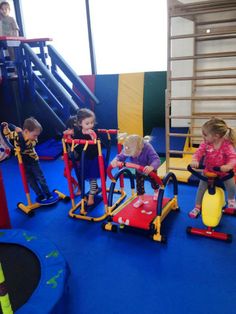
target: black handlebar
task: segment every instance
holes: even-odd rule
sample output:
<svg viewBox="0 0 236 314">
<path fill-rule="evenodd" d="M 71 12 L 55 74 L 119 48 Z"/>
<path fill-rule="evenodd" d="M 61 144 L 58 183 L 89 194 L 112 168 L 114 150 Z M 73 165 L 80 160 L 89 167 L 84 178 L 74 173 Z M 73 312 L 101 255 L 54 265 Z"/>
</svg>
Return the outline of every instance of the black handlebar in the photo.
<svg viewBox="0 0 236 314">
<path fill-rule="evenodd" d="M 208 181 L 208 177 L 199 172 L 195 171 L 189 164 L 187 167 L 187 170 L 200 179 L 204 181 Z M 223 177 L 218 177 L 217 175 L 216 180 L 219 181 L 223 182 L 225 181 L 233 177 L 234 177 L 234 172 L 235 171 L 231 170 Z M 221 167 L 213 167 L 213 170 L 216 171 L 221 171 L 220 168 Z M 203 169 L 206 167 L 201 167 L 201 169 Z"/>
<path fill-rule="evenodd" d="M 191 167 L 191 165 L 188 165 L 187 168 L 187 170 L 193 174 L 194 175 L 201 180 L 206 181 L 208 181 L 208 179 L 205 175 L 204 177 L 200 172 L 198 172 Z M 203 167 L 200 168 L 203 169 Z"/>
</svg>

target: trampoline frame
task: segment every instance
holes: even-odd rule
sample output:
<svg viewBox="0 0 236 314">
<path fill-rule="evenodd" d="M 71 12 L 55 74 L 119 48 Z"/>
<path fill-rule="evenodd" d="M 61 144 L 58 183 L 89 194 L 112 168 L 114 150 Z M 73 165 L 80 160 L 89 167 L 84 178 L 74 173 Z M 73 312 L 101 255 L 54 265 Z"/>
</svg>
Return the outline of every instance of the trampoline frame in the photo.
<svg viewBox="0 0 236 314">
<path fill-rule="evenodd" d="M 41 268 L 41 276 L 37 287 L 32 294 L 27 303 L 18 309 L 15 313 L 20 314 L 32 313 L 37 314 L 43 314 L 52 313 L 56 314 L 60 313 L 62 306 L 61 306 L 63 296 L 66 289 L 68 274 L 69 276 L 69 269 L 66 261 L 54 244 L 47 240 L 26 230 L 18 229 L 5 230 L 0 229 L 1 243 L 8 244 L 15 244 L 23 246 L 33 252 L 38 258 Z M 43 307 L 41 306 L 43 301 Z"/>
</svg>

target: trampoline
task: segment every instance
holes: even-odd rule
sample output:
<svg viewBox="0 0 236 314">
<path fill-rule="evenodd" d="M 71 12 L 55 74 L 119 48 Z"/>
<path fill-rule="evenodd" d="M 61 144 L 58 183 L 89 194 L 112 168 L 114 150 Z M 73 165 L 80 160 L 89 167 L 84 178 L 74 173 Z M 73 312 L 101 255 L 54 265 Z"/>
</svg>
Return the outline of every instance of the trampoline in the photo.
<svg viewBox="0 0 236 314">
<path fill-rule="evenodd" d="M 6 286 L 14 313 L 19 314 L 61 314 L 66 312 L 65 307 L 65 302 L 63 298 L 66 291 L 68 274 L 69 274 L 67 263 L 56 247 L 49 241 L 27 231 L 19 229 L 10 230 L 0 229 L 0 259 L 4 273 Z M 2 313 L 1 308 L 0 313 Z"/>
</svg>

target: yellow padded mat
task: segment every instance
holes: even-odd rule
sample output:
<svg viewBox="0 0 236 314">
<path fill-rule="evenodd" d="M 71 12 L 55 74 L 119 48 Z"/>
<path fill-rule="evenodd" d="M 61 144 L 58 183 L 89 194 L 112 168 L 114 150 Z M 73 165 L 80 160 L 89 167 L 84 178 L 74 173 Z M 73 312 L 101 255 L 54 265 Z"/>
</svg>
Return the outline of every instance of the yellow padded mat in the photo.
<svg viewBox="0 0 236 314">
<path fill-rule="evenodd" d="M 120 132 L 126 132 L 129 134 L 137 134 L 143 137 L 143 101 L 144 79 L 144 73 L 133 73 L 131 74 L 120 74 L 119 77 L 118 100 L 118 125 Z"/>
</svg>

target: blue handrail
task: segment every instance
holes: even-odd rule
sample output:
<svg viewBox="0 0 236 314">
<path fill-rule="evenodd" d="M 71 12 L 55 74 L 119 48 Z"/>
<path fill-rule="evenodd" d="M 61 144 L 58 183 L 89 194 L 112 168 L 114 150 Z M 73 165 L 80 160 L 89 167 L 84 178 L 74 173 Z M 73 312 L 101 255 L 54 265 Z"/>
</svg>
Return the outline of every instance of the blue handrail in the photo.
<svg viewBox="0 0 236 314">
<path fill-rule="evenodd" d="M 50 58 L 51 56 L 52 68 L 52 73 L 55 72 L 57 73 L 57 67 L 61 69 L 61 70 L 72 83 L 75 88 L 82 93 L 87 101 L 92 101 L 96 104 L 100 103 L 99 102 L 99 101 L 96 97 L 90 90 L 83 81 L 70 66 L 64 59 L 56 50 L 52 45 L 48 45 L 48 51 Z"/>
<path fill-rule="evenodd" d="M 54 113 L 53 115 L 58 123 L 60 129 L 65 128 L 65 122 L 71 114 L 75 113 L 79 107 L 89 107 L 99 103 L 98 99 L 82 80 L 52 45 L 46 45 L 50 38 L 42 38 L 28 39 L 21 37 L 17 37 L 17 43 L 15 38 L 3 38 L 2 43 L 4 49 L 6 49 L 9 40 L 15 44 L 15 59 L 12 65 L 17 68 L 19 93 L 22 104 L 26 101 L 30 95 L 32 103 L 38 102 L 48 109 L 48 114 Z M 6 83 L 11 76 L 8 75 L 8 68 L 9 62 L 6 61 L 2 52 L 0 54 L 2 73 Z M 2 48 L 0 52 L 4 50 Z"/>
<path fill-rule="evenodd" d="M 66 91 L 65 91 L 52 74 L 47 67 L 37 56 L 27 43 L 22 43 L 22 46 L 27 56 L 26 60 L 27 62 L 27 72 L 30 80 L 30 76 L 33 84 L 34 83 L 32 77 L 32 64 L 48 82 L 52 91 L 53 91 L 55 96 L 59 96 L 56 98 L 59 98 L 75 111 L 78 109 L 78 105 L 71 99 Z M 31 86 L 31 92 L 33 92 L 33 86 Z"/>
</svg>

